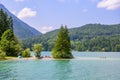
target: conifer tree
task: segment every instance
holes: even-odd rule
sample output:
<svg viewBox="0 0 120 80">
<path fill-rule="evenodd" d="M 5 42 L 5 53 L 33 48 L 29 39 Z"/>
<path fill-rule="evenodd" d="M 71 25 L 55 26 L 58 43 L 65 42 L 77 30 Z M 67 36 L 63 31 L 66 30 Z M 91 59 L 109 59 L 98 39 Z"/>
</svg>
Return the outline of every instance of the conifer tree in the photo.
<svg viewBox="0 0 120 80">
<path fill-rule="evenodd" d="M 1 41 L 1 37 L 4 32 L 8 29 L 14 30 L 13 29 L 13 22 L 12 17 L 8 17 L 7 13 L 5 12 L 1 9 L 0 10 L 0 39 Z"/>
<path fill-rule="evenodd" d="M 0 47 L 1 55 L 3 52 L 7 54 L 4 55 L 11 56 L 17 56 L 17 55 L 22 49 L 22 45 L 14 34 L 13 29 L 13 22 L 12 17 L 8 17 L 7 13 L 5 12 L 1 9 L 0 10 Z"/>
<path fill-rule="evenodd" d="M 63 27 L 65 26 L 61 26 L 60 30 L 59 31 L 55 45 L 53 49 L 52 54 L 53 58 L 73 58 L 71 51 L 71 47 L 70 38 L 68 34 L 69 34 L 68 31 L 67 26 Z"/>
</svg>

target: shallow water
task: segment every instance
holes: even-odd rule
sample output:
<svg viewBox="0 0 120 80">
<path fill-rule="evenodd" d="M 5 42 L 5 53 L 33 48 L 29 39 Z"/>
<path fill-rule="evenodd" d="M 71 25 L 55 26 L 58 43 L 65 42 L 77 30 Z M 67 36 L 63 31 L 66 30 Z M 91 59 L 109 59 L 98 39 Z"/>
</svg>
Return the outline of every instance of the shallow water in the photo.
<svg viewBox="0 0 120 80">
<path fill-rule="evenodd" d="M 70 60 L 21 60 L 13 61 L 15 60 L 4 61 L 0 61 L 0 80 L 119 80 L 120 78 L 120 60 L 80 60 L 72 59 Z M 95 57 L 106 56 L 108 58 L 120 58 L 120 53 L 96 53 L 98 54 L 91 52 L 92 53 L 82 52 L 83 53 L 78 52 L 74 52 L 74 56 L 85 57 Z M 42 52 L 42 55 L 50 55 L 50 52 Z"/>
</svg>

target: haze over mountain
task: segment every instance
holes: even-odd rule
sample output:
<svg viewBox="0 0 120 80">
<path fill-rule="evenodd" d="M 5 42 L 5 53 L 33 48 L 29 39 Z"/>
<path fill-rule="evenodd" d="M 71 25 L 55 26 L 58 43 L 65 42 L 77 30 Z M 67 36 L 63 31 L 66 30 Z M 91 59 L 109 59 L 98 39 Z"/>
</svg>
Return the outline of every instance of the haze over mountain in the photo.
<svg viewBox="0 0 120 80">
<path fill-rule="evenodd" d="M 38 31 L 32 27 L 22 21 L 14 15 L 6 8 L 5 7 L 4 5 L 0 4 L 0 9 L 3 9 L 6 13 L 7 11 L 8 16 L 12 16 L 13 20 L 13 22 L 14 30 L 15 36 L 16 34 L 19 39 L 23 39 L 33 37 L 39 35 L 41 35 L 41 32 Z"/>
</svg>

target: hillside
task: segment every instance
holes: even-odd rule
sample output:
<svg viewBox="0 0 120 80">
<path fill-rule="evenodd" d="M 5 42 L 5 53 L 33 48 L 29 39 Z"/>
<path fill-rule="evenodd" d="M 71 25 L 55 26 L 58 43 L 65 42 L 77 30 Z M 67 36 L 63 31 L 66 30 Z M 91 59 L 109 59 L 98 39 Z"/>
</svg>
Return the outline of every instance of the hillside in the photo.
<svg viewBox="0 0 120 80">
<path fill-rule="evenodd" d="M 112 25 L 108 25 L 94 24 L 87 24 L 85 25 L 80 27 L 69 29 L 69 33 L 71 38 L 71 40 L 88 40 L 94 37 L 103 36 L 107 36 L 116 35 L 120 34 L 120 24 Z M 52 39 L 56 37 L 57 36 L 58 30 L 54 30 L 54 31 L 49 32 L 43 35 L 41 35 L 47 39 Z"/>
<path fill-rule="evenodd" d="M 70 29 L 69 33 L 70 32 L 71 39 L 74 40 L 78 39 L 81 40 L 85 40 L 83 39 L 88 40 L 94 37 L 103 36 L 107 36 L 116 35 L 120 34 L 120 24 L 114 25 L 108 25 L 94 24 L 89 24 L 85 25 L 81 27 Z"/>
<path fill-rule="evenodd" d="M 12 16 L 13 20 L 14 32 L 17 36 L 19 39 L 23 39 L 33 37 L 39 35 L 41 35 L 41 33 L 32 27 L 25 23 L 19 19 L 14 15 L 10 12 L 9 13 L 9 9 L 8 11 L 4 6 L 5 5 L 0 4 L 0 9 L 2 9 L 6 12 L 8 12 L 6 13 L 10 16 Z"/>
<path fill-rule="evenodd" d="M 102 49 L 110 47 L 110 45 L 112 45 L 111 48 L 108 49 L 105 50 L 108 51 L 115 51 L 115 49 L 110 49 L 112 48 L 115 47 L 120 44 L 120 24 L 113 25 L 109 25 L 93 24 L 88 24 L 80 27 L 69 29 L 70 39 L 71 37 L 72 48 L 73 50 L 86 51 L 101 51 L 101 47 Z M 49 32 L 40 36 L 38 36 L 35 38 L 28 39 L 23 41 L 26 48 L 27 47 L 33 47 L 31 46 L 35 43 L 42 43 L 44 47 L 45 50 L 52 50 L 52 49 L 54 45 L 54 43 L 56 39 L 57 33 L 58 35 L 58 30 L 54 30 L 54 31 Z M 98 49 L 99 47 L 100 45 L 100 50 Z M 96 49 L 93 49 L 94 48 Z"/>
</svg>

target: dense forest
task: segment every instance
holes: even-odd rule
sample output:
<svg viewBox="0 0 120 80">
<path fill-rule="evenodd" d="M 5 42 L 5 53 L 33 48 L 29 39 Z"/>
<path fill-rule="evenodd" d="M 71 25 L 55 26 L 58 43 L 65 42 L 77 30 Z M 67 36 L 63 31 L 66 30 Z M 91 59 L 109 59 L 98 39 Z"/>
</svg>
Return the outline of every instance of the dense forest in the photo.
<svg viewBox="0 0 120 80">
<path fill-rule="evenodd" d="M 13 25 L 13 20 L 11 16 L 9 17 L 6 12 L 4 12 L 1 8 L 0 10 L 0 59 L 5 57 L 6 56 L 18 56 L 18 54 L 21 50 L 22 52 L 22 44 L 20 42 L 14 34 Z"/>
<path fill-rule="evenodd" d="M 109 25 L 93 24 L 88 24 L 80 27 L 69 29 L 69 33 L 71 41 L 72 49 L 72 50 L 79 51 L 120 51 L 120 24 L 113 25 Z M 54 30 L 54 31 L 49 32 L 40 36 L 34 37 L 35 38 L 24 39 L 23 42 L 24 48 L 30 47 L 32 50 L 33 44 L 37 43 L 41 43 L 42 44 L 45 51 L 51 51 L 53 48 L 54 44 L 56 41 L 56 37 L 58 33 L 58 30 Z"/>
</svg>

